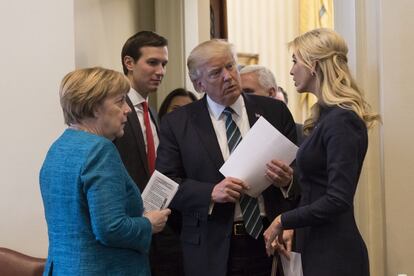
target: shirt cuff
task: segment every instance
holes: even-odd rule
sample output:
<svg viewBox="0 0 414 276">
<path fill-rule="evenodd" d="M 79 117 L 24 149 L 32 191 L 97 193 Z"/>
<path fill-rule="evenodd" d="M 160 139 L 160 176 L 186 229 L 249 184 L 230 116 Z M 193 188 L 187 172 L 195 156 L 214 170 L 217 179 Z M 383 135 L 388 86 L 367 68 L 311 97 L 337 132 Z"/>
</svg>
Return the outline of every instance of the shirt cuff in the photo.
<svg viewBox="0 0 414 276">
<path fill-rule="evenodd" d="M 289 195 L 293 182 L 293 176 L 292 174 L 292 178 L 288 186 L 284 187 L 280 187 L 281 192 L 285 199 L 289 197 Z"/>
</svg>

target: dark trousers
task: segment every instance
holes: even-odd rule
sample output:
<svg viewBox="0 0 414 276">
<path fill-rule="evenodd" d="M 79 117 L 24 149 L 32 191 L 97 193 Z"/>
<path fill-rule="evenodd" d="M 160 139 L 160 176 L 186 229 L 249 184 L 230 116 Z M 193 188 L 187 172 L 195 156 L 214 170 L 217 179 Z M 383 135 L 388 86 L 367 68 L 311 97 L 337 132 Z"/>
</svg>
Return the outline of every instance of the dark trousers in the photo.
<svg viewBox="0 0 414 276">
<path fill-rule="evenodd" d="M 180 243 L 178 234 L 174 232 L 168 224 L 167 224 L 163 231 L 157 234 L 154 234 L 151 245 L 150 255 L 151 275 L 154 276 L 184 276 L 183 261 L 181 245 Z"/>
<path fill-rule="evenodd" d="M 228 269 L 227 276 L 267 276 L 271 275 L 272 263 L 272 257 L 267 257 L 263 235 L 261 234 L 257 240 L 253 238 L 241 229 L 239 223 L 233 228 L 228 265 Z M 269 224 L 265 218 L 264 221 L 264 231 Z M 283 276 L 279 271 L 279 265 L 277 275 Z"/>
</svg>

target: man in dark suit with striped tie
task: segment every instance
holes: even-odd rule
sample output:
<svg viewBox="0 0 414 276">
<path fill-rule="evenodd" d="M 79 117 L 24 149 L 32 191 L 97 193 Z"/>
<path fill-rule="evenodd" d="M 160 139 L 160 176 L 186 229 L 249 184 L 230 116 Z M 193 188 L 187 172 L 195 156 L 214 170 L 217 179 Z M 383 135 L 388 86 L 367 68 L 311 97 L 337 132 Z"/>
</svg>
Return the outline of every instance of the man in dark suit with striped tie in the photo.
<svg viewBox="0 0 414 276">
<path fill-rule="evenodd" d="M 121 54 L 123 70 L 130 81 L 131 87 L 126 100 L 132 111 L 128 115 L 123 137 L 116 139 L 114 142 L 130 175 L 142 193 L 155 168 L 156 150 L 159 143 L 157 122 L 156 117 L 148 105 L 148 96 L 156 92 L 165 74 L 168 57 L 167 39 L 151 31 L 140 31 L 129 38 L 124 45 Z M 168 224 L 161 233 L 153 235 L 150 257 L 151 272 L 153 276 L 183 276 L 181 250 L 177 233 L 176 235 Z M 170 218 L 170 221 L 178 216 L 174 211 Z"/>
<path fill-rule="evenodd" d="M 244 194 L 249 184 L 232 177 L 224 177 L 218 170 L 243 137 L 260 116 L 264 116 L 270 123 L 293 142 L 296 142 L 295 124 L 289 110 L 282 102 L 269 98 L 252 95 L 242 95 L 235 51 L 232 45 L 222 40 L 211 40 L 198 45 L 191 53 L 187 61 L 190 77 L 197 91 L 207 93 L 202 99 L 163 117 L 160 133 L 160 143 L 157 154 L 157 169 L 179 182 L 180 187 L 171 205 L 182 213 L 182 225 L 181 240 L 183 248 L 185 275 L 213 275 L 217 276 L 234 275 L 270 275 L 271 259 L 266 255 L 262 232 L 273 218 L 284 210 L 292 208 L 289 198 L 290 185 L 292 181 L 292 168 L 278 160 L 270 160 L 262 172 L 274 183 L 257 198 L 250 198 Z"/>
</svg>

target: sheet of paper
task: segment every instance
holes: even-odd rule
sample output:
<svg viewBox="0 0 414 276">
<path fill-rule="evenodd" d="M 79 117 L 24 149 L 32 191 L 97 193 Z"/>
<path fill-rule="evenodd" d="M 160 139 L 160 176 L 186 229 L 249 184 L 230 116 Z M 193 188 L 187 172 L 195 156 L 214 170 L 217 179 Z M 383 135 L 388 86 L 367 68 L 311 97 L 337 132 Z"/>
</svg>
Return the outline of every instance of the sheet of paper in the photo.
<svg viewBox="0 0 414 276">
<path fill-rule="evenodd" d="M 301 254 L 296 252 L 291 251 L 293 252 L 290 252 L 290 260 L 288 260 L 285 256 L 281 254 L 280 256 L 284 274 L 286 276 L 303 276 L 302 263 L 301 258 Z"/>
<path fill-rule="evenodd" d="M 142 197 L 145 211 L 158 210 L 164 209 L 168 207 L 170 203 L 177 191 L 179 186 L 178 184 L 163 174 L 156 170 L 155 170 L 151 177 L 142 194 Z"/>
<path fill-rule="evenodd" d="M 260 117 L 257 121 L 241 141 L 240 143 L 220 169 L 220 171 L 225 177 L 229 176 L 239 178 L 248 184 L 250 188 L 246 193 L 252 197 L 256 197 L 272 183 L 266 178 L 265 173 L 267 169 L 265 165 L 273 159 L 280 160 L 287 164 L 291 164 L 295 158 L 298 147 L 282 134 L 264 118 Z"/>
</svg>

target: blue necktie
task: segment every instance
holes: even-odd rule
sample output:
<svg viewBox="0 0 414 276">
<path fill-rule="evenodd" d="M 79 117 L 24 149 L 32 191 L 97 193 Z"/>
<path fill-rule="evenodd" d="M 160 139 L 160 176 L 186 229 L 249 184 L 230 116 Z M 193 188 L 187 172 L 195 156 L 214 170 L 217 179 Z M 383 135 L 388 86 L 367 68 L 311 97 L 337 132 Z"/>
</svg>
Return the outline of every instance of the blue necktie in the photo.
<svg viewBox="0 0 414 276">
<path fill-rule="evenodd" d="M 247 232 L 251 236 L 257 239 L 263 229 L 263 225 L 260 214 L 260 211 L 257 198 L 254 198 L 247 195 L 243 194 L 239 200 L 244 222 L 245 227 Z M 226 122 L 225 122 L 227 139 L 230 155 L 240 142 L 242 138 L 240 131 L 233 119 L 232 116 L 233 111 L 230 107 L 226 107 L 223 111 L 226 117 Z"/>
</svg>

